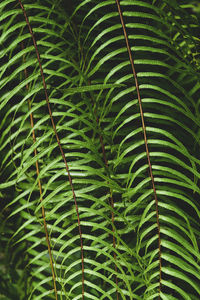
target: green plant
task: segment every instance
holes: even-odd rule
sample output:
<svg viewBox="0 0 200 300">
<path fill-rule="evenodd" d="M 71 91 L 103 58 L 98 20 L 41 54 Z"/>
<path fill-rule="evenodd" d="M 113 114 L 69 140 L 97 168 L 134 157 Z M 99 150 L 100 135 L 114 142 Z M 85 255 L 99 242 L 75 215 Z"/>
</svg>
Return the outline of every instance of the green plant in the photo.
<svg viewBox="0 0 200 300">
<path fill-rule="evenodd" d="M 198 35 L 199 17 L 184 0 L 179 3 L 175 0 L 151 1 L 123 0 L 119 2 L 113 0 L 99 1 L 95 0 L 71 1 L 67 11 L 65 1 L 57 0 L 30 1 L 2 0 L 0 4 L 0 65 L 0 93 L 1 209 L 1 228 L 0 268 L 3 285 L 0 289 L 0 297 L 27 299 L 170 299 L 199 299 L 200 287 L 199 219 L 200 215 L 199 195 L 200 163 L 199 150 L 200 140 L 199 95 L 199 40 Z"/>
</svg>

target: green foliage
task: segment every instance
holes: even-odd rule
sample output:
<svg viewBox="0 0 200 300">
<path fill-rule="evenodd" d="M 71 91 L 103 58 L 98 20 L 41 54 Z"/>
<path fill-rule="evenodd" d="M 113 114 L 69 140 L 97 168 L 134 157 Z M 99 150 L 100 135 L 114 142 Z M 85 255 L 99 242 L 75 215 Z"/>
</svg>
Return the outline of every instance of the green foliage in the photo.
<svg viewBox="0 0 200 300">
<path fill-rule="evenodd" d="M 68 165 L 77 201 L 81 227 L 84 253 L 84 299 L 158 299 L 160 280 L 161 279 L 160 299 L 200 299 L 200 221 L 200 187 L 200 125 L 199 36 L 199 16 L 186 1 L 158 0 L 149 1 L 125 0 L 120 1 L 134 59 L 140 89 L 152 169 L 158 201 L 159 216 L 156 215 L 156 204 L 149 171 L 136 89 L 117 7 L 114 0 L 98 0 L 70 1 L 67 7 L 65 1 L 55 0 L 32 1 L 24 0 L 23 3 L 37 42 L 55 124 Z M 0 198 L 1 202 L 0 227 L 1 238 L 0 259 L 0 299 L 55 299 L 49 254 L 45 237 L 41 208 L 44 206 L 55 271 L 58 299 L 82 300 L 82 271 L 81 244 L 75 204 L 70 183 L 49 116 L 39 65 L 31 36 L 22 11 L 16 0 L 2 0 L 0 4 L 0 153 Z M 161 253 L 158 246 L 158 230 L 161 234 Z M 38 181 L 42 183 L 42 195 L 39 194 Z M 33 113 L 33 129 L 30 122 L 30 113 Z M 38 162 L 40 171 L 36 172 L 36 162 Z M 32 140 L 35 131 L 36 143 Z"/>
</svg>

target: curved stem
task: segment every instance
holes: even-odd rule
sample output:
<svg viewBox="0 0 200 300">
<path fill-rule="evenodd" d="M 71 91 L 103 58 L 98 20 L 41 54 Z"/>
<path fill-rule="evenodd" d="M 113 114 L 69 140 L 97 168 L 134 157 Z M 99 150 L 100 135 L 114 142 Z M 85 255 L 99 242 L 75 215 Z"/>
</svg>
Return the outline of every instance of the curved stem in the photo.
<svg viewBox="0 0 200 300">
<path fill-rule="evenodd" d="M 39 66 L 42 79 L 45 96 L 49 114 L 51 122 L 59 148 L 64 162 L 71 188 L 75 205 L 76 209 L 78 225 L 79 234 L 80 238 L 81 250 L 82 273 L 82 299 L 84 299 L 84 261 L 83 244 L 81 227 L 79 213 L 78 206 L 75 193 L 74 187 L 72 181 L 72 180 L 68 166 L 64 152 L 62 148 L 53 117 L 50 105 L 45 78 L 40 58 L 40 56 L 37 45 L 36 40 L 33 33 L 29 20 L 24 7 L 21 1 L 22 0 L 18 0 L 24 15 L 33 42 Z"/>
<path fill-rule="evenodd" d="M 53 262 L 52 250 L 51 249 L 49 236 L 47 226 L 45 214 L 45 209 L 43 205 L 42 206 L 42 214 L 43 222 L 45 233 L 48 250 L 49 255 L 53 281 L 55 295 L 55 299 L 57 300 L 58 298 L 57 294 L 56 279 L 54 267 Z M 40 196 L 40 201 L 42 204 L 43 198 L 42 194 L 43 194 L 41 181 L 39 177 L 40 172 L 38 160 L 37 159 L 35 164 L 36 166 L 36 172 L 38 180 L 38 184 Z M 34 128 L 34 119 L 32 111 L 30 114 L 30 123 L 32 130 L 32 134 L 33 144 L 37 143 L 36 142 L 36 136 Z M 25 78 L 28 78 L 28 73 L 26 67 L 24 70 Z M 31 102 L 29 98 L 28 100 L 28 104 L 29 112 L 31 109 Z M 37 154 L 37 148 L 35 148 L 34 151 L 34 155 L 36 158 Z M 24 46 L 22 41 L 21 46 L 21 48 L 24 49 Z M 28 91 L 29 87 L 28 84 L 26 84 L 26 88 Z M 23 62 L 25 62 L 25 57 L 23 57 Z"/>
<path fill-rule="evenodd" d="M 120 5 L 119 0 L 116 0 L 116 2 L 121 22 L 126 43 L 127 51 L 128 49 L 129 58 L 131 65 L 133 75 L 135 83 L 137 94 L 138 101 L 139 103 L 140 113 L 143 131 L 145 146 L 148 163 L 150 176 L 152 184 L 154 195 L 156 207 L 156 217 L 157 221 L 158 237 L 158 241 L 159 261 L 159 291 L 158 299 L 160 299 L 161 285 L 162 273 L 162 269 L 161 248 L 161 244 L 160 225 L 159 218 L 158 201 L 157 194 L 155 186 L 154 178 L 152 170 L 152 167 L 150 159 L 149 149 L 147 139 L 146 129 L 143 112 L 142 103 L 140 93 L 139 85 L 137 77 L 137 74 L 135 69 L 133 57 L 131 51 L 127 34 L 125 24 L 123 18 L 123 16 Z"/>
</svg>

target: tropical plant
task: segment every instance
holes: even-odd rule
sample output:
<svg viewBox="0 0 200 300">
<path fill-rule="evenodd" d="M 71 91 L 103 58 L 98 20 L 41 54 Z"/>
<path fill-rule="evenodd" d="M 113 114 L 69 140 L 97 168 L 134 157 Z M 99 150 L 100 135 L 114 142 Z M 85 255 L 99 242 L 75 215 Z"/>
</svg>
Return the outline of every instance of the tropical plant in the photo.
<svg viewBox="0 0 200 300">
<path fill-rule="evenodd" d="M 199 23 L 199 14 L 188 1 L 160 0 L 101 0 L 66 1 L 58 0 L 1 0 L 0 7 L 0 128 L 1 132 L 0 141 L 1 160 L 0 175 L 1 218 L 0 277 L 0 299 L 124 299 L 192 299 L 200 299 L 200 232 L 199 228 L 200 206 L 200 154 L 199 41 L 198 35 Z"/>
</svg>

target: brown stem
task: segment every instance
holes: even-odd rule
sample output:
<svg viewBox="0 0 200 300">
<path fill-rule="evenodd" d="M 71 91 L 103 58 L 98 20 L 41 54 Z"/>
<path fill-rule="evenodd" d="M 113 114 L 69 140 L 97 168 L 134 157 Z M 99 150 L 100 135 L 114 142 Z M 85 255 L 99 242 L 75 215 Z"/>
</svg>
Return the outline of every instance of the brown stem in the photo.
<svg viewBox="0 0 200 300">
<path fill-rule="evenodd" d="M 96 122 L 99 129 L 99 137 L 102 150 L 104 162 L 106 167 L 107 170 L 108 168 L 108 161 L 106 155 L 105 148 L 102 135 L 101 132 L 101 128 L 99 123 L 99 119 L 97 113 L 96 107 L 95 106 L 94 113 L 94 114 L 96 118 Z M 111 214 L 112 225 L 113 239 L 113 248 L 115 249 L 116 247 L 115 234 L 114 221 L 115 223 L 114 216 L 114 201 L 112 193 L 112 191 L 110 188 L 110 205 L 112 209 Z M 115 262 L 115 270 L 116 274 L 115 279 L 116 285 L 118 289 L 118 282 L 117 270 L 117 266 Z M 116 290 L 116 292 L 117 300 L 119 299 L 119 295 L 118 290 L 117 288 Z M 114 260 L 116 261 L 116 255 L 115 251 L 113 253 Z M 93 104 L 93 105 L 95 104 L 94 100 L 91 96 Z M 91 84 L 90 80 L 89 82 L 89 86 Z"/>
<path fill-rule="evenodd" d="M 147 157 L 149 169 L 154 195 L 156 207 L 157 229 L 158 227 L 158 240 L 159 260 L 159 292 L 158 299 L 160 299 L 162 273 L 161 272 L 162 268 L 161 249 L 161 244 L 160 225 L 159 218 L 158 201 L 157 194 L 155 186 L 154 178 L 152 170 L 148 145 L 147 138 L 146 129 L 144 119 L 142 104 L 140 93 L 139 85 L 137 77 L 137 74 L 135 69 L 134 62 L 130 47 L 129 42 L 123 17 L 120 5 L 119 0 L 115 0 L 117 5 L 120 18 L 126 43 L 127 51 L 128 49 L 129 58 L 131 65 L 133 75 L 135 83 L 137 94 L 139 105 L 142 124 L 144 139 Z"/>
<path fill-rule="evenodd" d="M 43 204 L 42 206 L 42 212 L 43 222 L 46 238 L 47 245 L 48 247 L 48 251 L 50 259 L 50 263 L 51 267 L 53 282 L 55 295 L 55 299 L 57 300 L 58 298 L 57 294 L 56 279 L 55 272 L 53 264 L 53 260 L 51 248 L 50 243 L 47 226 L 45 214 L 45 210 Z M 40 201 L 42 204 L 43 198 L 42 193 L 43 195 L 41 180 L 39 179 L 39 175 L 40 173 L 38 160 L 36 160 L 36 172 L 38 180 L 38 183 L 40 195 Z M 36 142 L 36 137 L 34 127 L 34 119 L 32 111 L 30 114 L 30 122 L 32 130 L 32 134 L 33 144 L 37 143 Z M 26 67 L 24 70 L 25 77 L 27 80 L 28 76 L 28 73 Z M 28 103 L 29 111 L 31 110 L 31 101 L 32 100 L 28 99 Z M 36 158 L 37 154 L 37 148 L 34 148 L 34 155 Z M 21 46 L 21 48 L 24 49 L 24 45 L 22 41 Z M 27 92 L 29 89 L 29 87 L 27 83 L 26 86 Z M 25 56 L 23 56 L 23 61 L 25 64 Z"/>
<path fill-rule="evenodd" d="M 110 205 L 112 209 L 111 214 L 112 222 L 113 240 L 113 247 L 115 250 L 116 246 L 115 236 L 114 221 L 115 223 L 114 216 L 114 201 L 112 193 L 112 191 L 110 188 Z M 99 133 L 100 143 L 101 143 L 102 151 L 104 159 L 104 162 L 107 169 L 108 169 L 108 163 L 106 155 L 105 148 L 103 141 L 103 139 L 101 133 Z M 115 263 L 115 267 L 116 277 L 115 275 L 116 286 L 118 287 L 117 267 L 117 266 Z M 116 289 L 117 300 L 119 299 L 118 289 L 117 291 Z M 117 253 L 113 252 L 114 259 L 116 260 L 116 254 Z M 97 116 L 97 124 L 99 124 L 99 121 Z M 100 125 L 99 126 L 100 128 Z"/>
<path fill-rule="evenodd" d="M 24 7 L 21 1 L 22 0 L 18 0 L 24 15 L 33 42 L 39 66 L 42 79 L 45 96 L 49 114 L 51 122 L 60 151 L 64 162 L 71 188 L 75 205 L 76 209 L 78 225 L 81 247 L 81 252 L 82 272 L 82 299 L 84 299 L 84 261 L 83 244 L 81 227 L 79 213 L 78 206 L 75 193 L 74 188 L 66 159 L 64 152 L 62 148 L 53 117 L 50 105 L 45 78 L 40 58 L 40 56 L 37 45 L 31 26 L 27 15 Z"/>
</svg>

